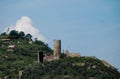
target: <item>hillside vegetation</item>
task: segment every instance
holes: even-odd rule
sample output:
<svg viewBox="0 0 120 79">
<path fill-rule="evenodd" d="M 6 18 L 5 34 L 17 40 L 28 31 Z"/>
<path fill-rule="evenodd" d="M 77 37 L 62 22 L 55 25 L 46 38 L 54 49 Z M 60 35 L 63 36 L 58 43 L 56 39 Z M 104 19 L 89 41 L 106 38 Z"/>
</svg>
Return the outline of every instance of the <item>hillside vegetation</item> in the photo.
<svg viewBox="0 0 120 79">
<path fill-rule="evenodd" d="M 27 68 L 30 65 L 34 63 L 37 63 L 37 51 L 40 50 L 44 52 L 44 53 L 48 53 L 52 54 L 52 50 L 48 45 L 43 43 L 42 41 L 38 40 L 37 41 L 37 37 L 33 42 L 32 37 L 32 35 L 28 34 L 25 35 L 24 32 L 19 32 L 14 30 L 9 33 L 10 34 L 2 33 L 0 36 L 0 78 L 8 77 L 6 78 L 11 79 L 18 78 L 18 71 L 21 69 Z M 15 45 L 16 47 L 16 48 L 12 50 L 14 51 L 10 51 L 9 52 L 8 47 L 11 45 Z M 5 41 L 7 40 L 5 39 L 11 39 L 9 40 Z"/>
<path fill-rule="evenodd" d="M 76 57 L 72 58 L 68 57 L 63 59 L 53 61 L 51 62 L 46 62 L 38 64 L 35 64 L 29 67 L 25 70 L 23 74 L 22 79 L 120 79 L 120 73 L 115 69 L 109 68 L 104 65 L 103 65 L 102 61 L 101 61 L 98 59 L 90 57 Z"/>
<path fill-rule="evenodd" d="M 96 58 L 92 57 L 73 57 L 75 58 L 65 57 L 65 55 L 63 54 L 61 54 L 60 59 L 49 62 L 37 63 L 37 51 L 40 50 L 46 53 L 52 54 L 53 52 L 53 51 L 48 45 L 41 41 L 36 38 L 33 41 L 32 39 L 32 35 L 30 34 L 24 34 L 24 32 L 20 32 L 13 30 L 8 34 L 4 33 L 3 32 L 0 36 L 0 79 L 18 79 L 19 77 L 19 70 L 23 70 L 23 74 L 21 77 L 21 79 L 120 79 L 120 73 L 114 68 L 105 66 L 102 61 Z M 11 48 L 9 51 L 9 47 L 11 46 L 15 46 L 15 48 L 11 50 Z"/>
</svg>

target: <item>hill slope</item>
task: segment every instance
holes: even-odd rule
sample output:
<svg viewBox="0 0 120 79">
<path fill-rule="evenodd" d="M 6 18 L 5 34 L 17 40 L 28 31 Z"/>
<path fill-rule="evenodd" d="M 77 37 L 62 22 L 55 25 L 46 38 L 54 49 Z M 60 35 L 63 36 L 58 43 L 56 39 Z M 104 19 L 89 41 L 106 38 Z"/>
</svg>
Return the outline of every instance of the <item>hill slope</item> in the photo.
<svg viewBox="0 0 120 79">
<path fill-rule="evenodd" d="M 101 60 L 90 57 L 86 58 L 87 57 L 76 57 L 72 58 L 68 57 L 69 58 L 59 59 L 61 60 L 56 60 L 51 62 L 47 62 L 38 64 L 35 64 L 26 69 L 23 74 L 22 79 L 119 79 L 120 77 L 120 73 L 115 69 L 109 68 L 105 66 Z"/>
<path fill-rule="evenodd" d="M 105 66 L 103 62 L 100 60 L 96 58 L 88 57 L 78 57 L 72 58 L 68 57 L 66 58 L 62 57 L 58 60 L 50 61 L 52 62 L 37 63 L 37 51 L 40 50 L 46 53 L 52 54 L 53 52 L 51 48 L 46 44 L 45 45 L 42 41 L 35 39 L 35 41 L 34 42 L 31 38 L 33 37 L 29 34 L 26 34 L 25 36 L 24 32 L 18 32 L 14 30 L 9 33 L 10 34 L 2 33 L 0 36 L 0 78 L 5 79 L 3 78 L 12 79 L 18 79 L 19 73 L 18 71 L 22 69 L 24 71 L 22 76 L 21 79 L 120 79 L 120 73 L 115 69 L 114 68 Z"/>
</svg>

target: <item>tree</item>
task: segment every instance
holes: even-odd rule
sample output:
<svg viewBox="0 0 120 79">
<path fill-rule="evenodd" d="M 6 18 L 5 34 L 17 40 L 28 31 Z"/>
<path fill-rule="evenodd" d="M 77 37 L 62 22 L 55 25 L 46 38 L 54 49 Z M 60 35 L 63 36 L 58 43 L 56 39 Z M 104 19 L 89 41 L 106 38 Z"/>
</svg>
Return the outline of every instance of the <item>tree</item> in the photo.
<svg viewBox="0 0 120 79">
<path fill-rule="evenodd" d="M 19 37 L 22 38 L 25 36 L 25 33 L 22 31 L 19 32 Z"/>
<path fill-rule="evenodd" d="M 45 45 L 44 42 L 43 42 L 39 40 L 35 40 L 35 44 L 41 45 Z"/>
<path fill-rule="evenodd" d="M 18 31 L 14 30 L 13 30 L 9 33 L 9 37 L 13 39 L 18 39 L 19 37 Z"/>
<path fill-rule="evenodd" d="M 4 32 L 0 34 L 0 38 L 8 38 L 8 36 L 6 32 Z"/>
<path fill-rule="evenodd" d="M 0 34 L 3 36 L 6 36 L 7 34 L 8 33 L 4 32 Z"/>
<path fill-rule="evenodd" d="M 32 37 L 32 35 L 31 34 L 27 34 L 26 37 L 26 38 L 30 40 Z"/>
<path fill-rule="evenodd" d="M 37 39 L 39 38 L 35 38 L 35 41 L 39 40 Z"/>
</svg>

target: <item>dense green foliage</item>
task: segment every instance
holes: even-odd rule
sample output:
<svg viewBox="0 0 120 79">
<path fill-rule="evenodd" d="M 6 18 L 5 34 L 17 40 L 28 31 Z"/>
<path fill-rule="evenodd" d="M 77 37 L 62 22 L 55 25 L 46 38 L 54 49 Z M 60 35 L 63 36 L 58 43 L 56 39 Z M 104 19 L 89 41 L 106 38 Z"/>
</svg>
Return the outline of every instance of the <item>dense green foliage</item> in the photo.
<svg viewBox="0 0 120 79">
<path fill-rule="evenodd" d="M 8 77 L 6 78 L 11 79 L 18 78 L 18 73 L 19 69 L 23 68 L 23 69 L 28 67 L 30 65 L 34 63 L 37 63 L 37 51 L 40 50 L 44 52 L 44 53 L 48 53 L 52 54 L 52 49 L 50 47 L 49 48 L 47 44 L 43 44 L 45 43 L 39 40 L 35 40 L 34 42 L 31 38 L 33 37 L 29 34 L 26 34 L 25 36 L 24 32 L 19 32 L 14 30 L 9 33 L 10 34 L 2 33 L 0 36 L 0 78 Z M 8 51 L 8 46 L 10 45 L 16 45 L 16 49 L 13 51 Z M 5 41 L 1 39 L 10 39 L 10 41 Z"/>
<path fill-rule="evenodd" d="M 5 33 L 5 32 L 0 35 L 0 78 L 14 79 L 18 79 L 18 71 L 22 69 L 23 70 L 23 74 L 21 78 L 22 79 L 91 79 L 120 79 L 120 73 L 115 69 L 109 68 L 104 65 L 101 60 L 95 58 L 89 57 L 77 57 L 73 58 L 67 57 L 67 59 L 65 54 L 61 54 L 59 60 L 55 60 L 50 62 L 37 63 L 37 51 L 40 50 L 46 53 L 52 54 L 53 52 L 51 48 L 48 45 L 41 41 L 36 38 L 35 38 L 34 42 L 32 39 L 32 35 L 31 34 L 27 34 L 25 35 L 22 31 L 20 32 L 13 30 L 8 34 Z M 11 45 L 16 45 L 16 49 L 15 49 L 12 51 L 8 51 L 8 46 Z M 11 39 L 6 41 L 5 41 L 2 39 Z"/>
<path fill-rule="evenodd" d="M 116 70 L 109 68 L 103 65 L 102 61 L 100 61 L 100 60 L 89 57 L 90 58 L 80 57 L 76 57 L 72 58 L 68 57 L 69 58 L 65 58 L 63 59 L 57 60 L 50 62 L 46 62 L 38 64 L 34 64 L 29 67 L 25 70 L 23 74 L 22 79 L 91 79 L 89 78 L 98 79 L 119 79 L 120 77 L 120 73 Z"/>
</svg>

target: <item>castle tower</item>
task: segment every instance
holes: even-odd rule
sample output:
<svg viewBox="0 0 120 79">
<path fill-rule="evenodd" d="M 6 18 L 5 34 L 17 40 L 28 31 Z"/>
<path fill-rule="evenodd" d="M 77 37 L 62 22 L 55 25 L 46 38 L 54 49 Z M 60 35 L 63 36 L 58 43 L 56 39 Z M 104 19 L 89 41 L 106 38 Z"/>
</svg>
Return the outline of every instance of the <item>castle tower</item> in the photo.
<svg viewBox="0 0 120 79">
<path fill-rule="evenodd" d="M 61 40 L 54 40 L 54 56 L 59 56 L 61 52 Z"/>
</svg>

